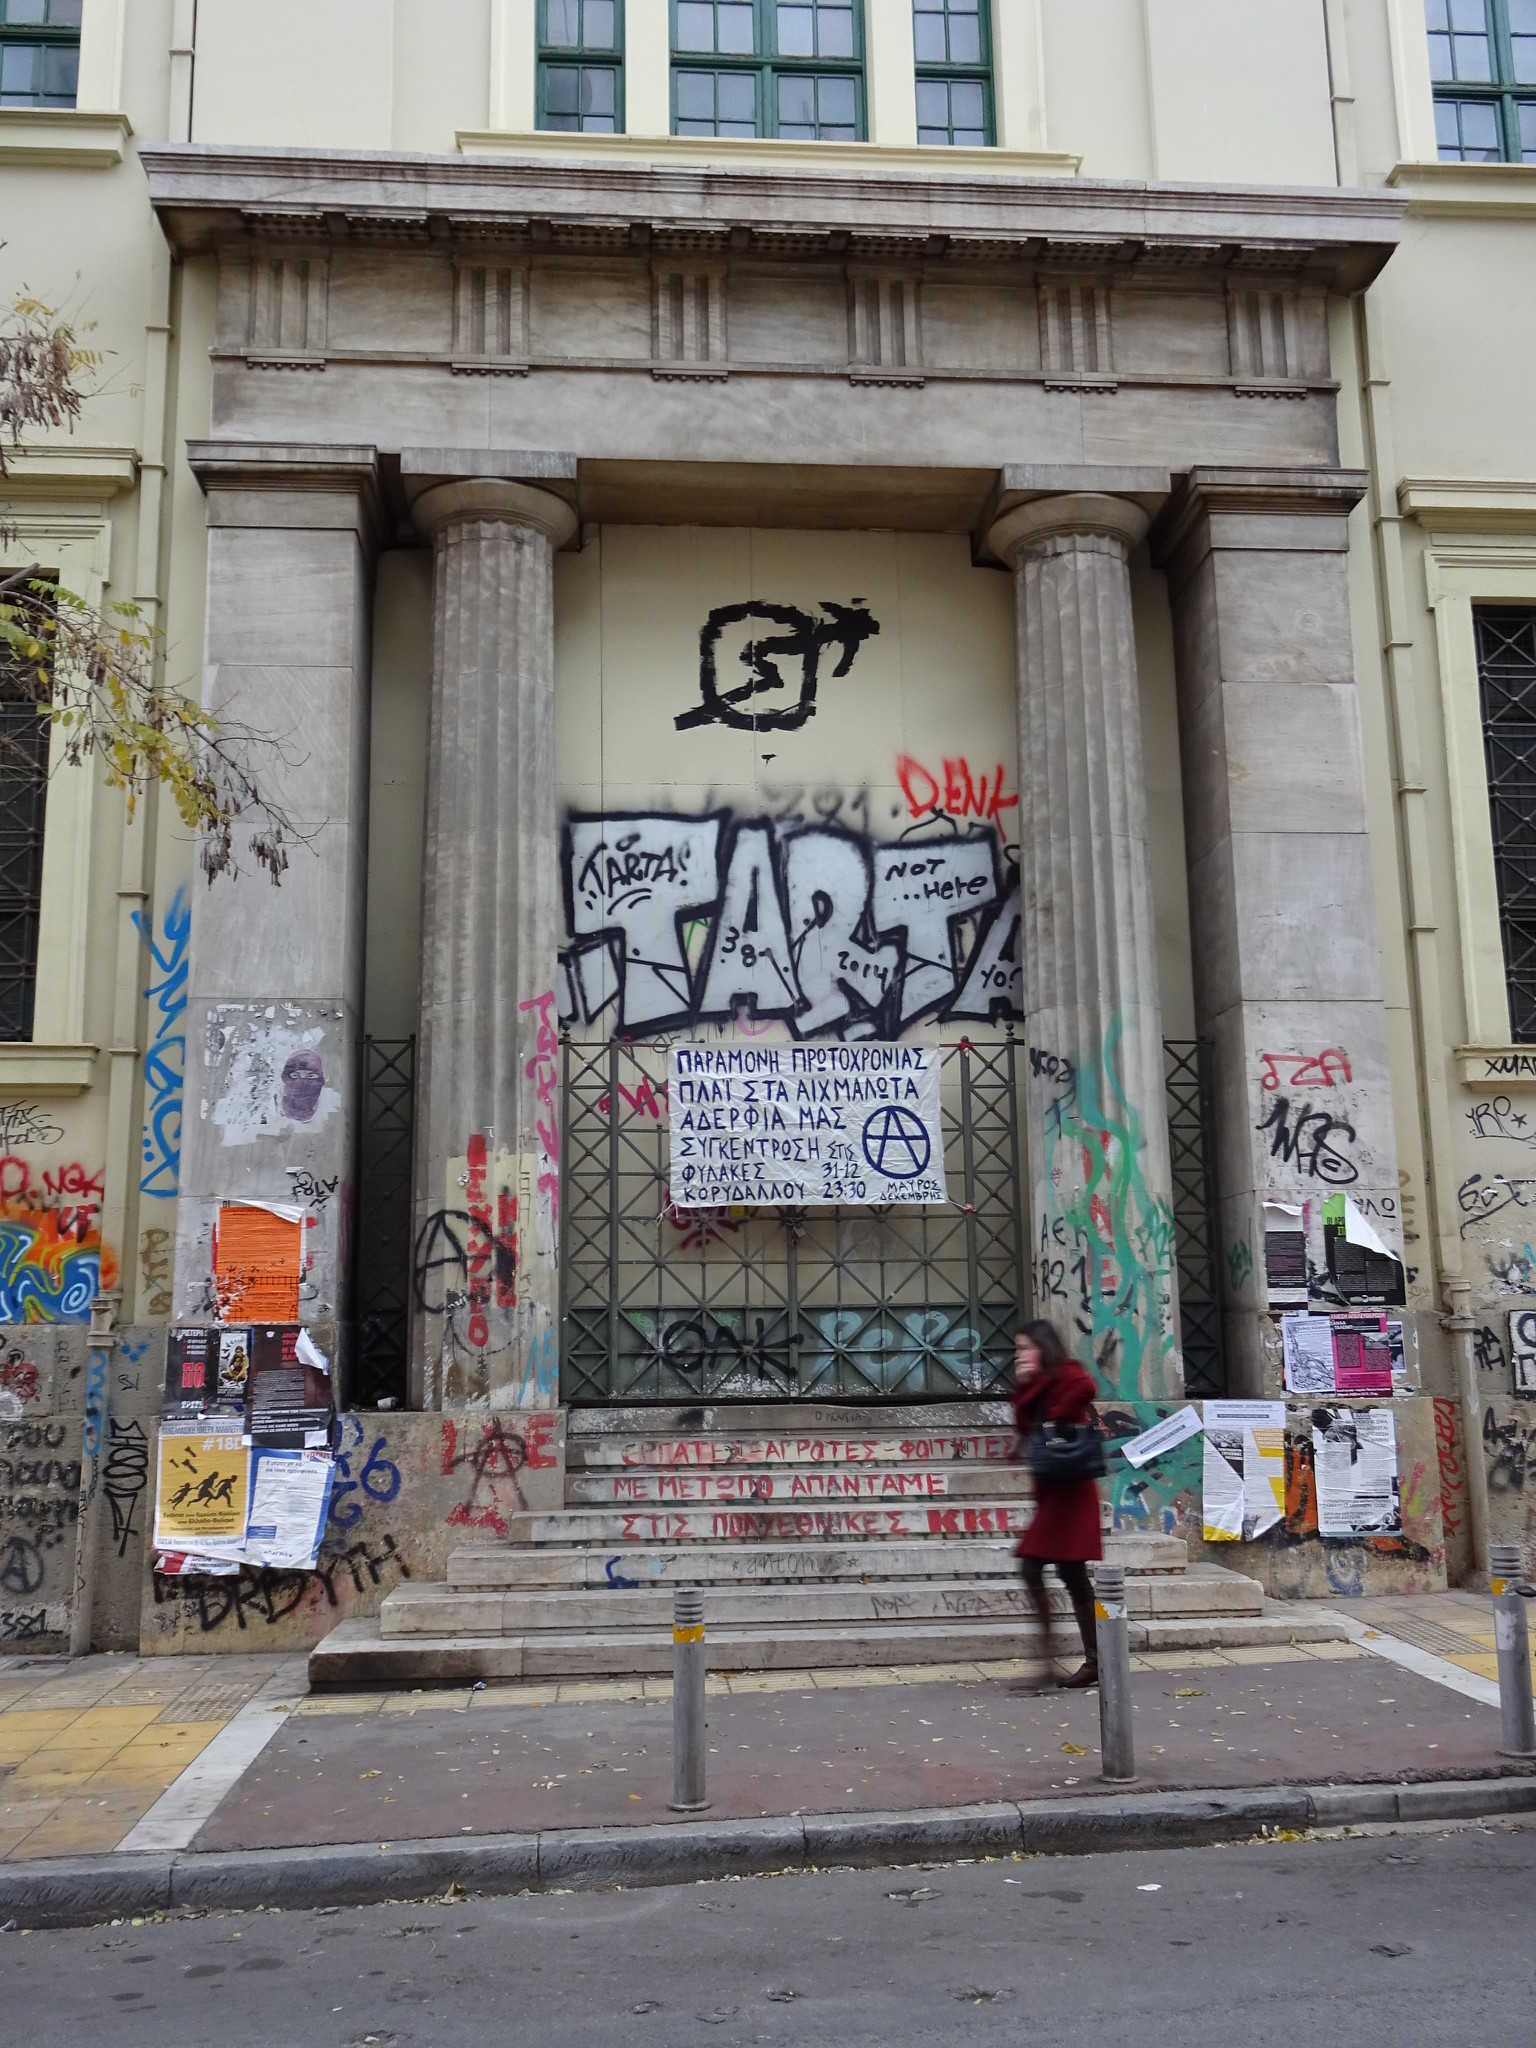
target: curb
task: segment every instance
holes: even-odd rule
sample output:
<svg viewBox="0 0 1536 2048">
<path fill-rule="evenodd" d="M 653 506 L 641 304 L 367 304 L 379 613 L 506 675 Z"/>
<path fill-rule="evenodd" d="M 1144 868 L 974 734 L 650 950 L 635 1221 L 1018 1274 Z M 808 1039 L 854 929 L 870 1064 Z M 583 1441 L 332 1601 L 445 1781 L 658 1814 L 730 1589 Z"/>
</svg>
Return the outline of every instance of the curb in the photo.
<svg viewBox="0 0 1536 2048">
<path fill-rule="evenodd" d="M 0 1865 L 0 1927 L 68 1927 L 183 1908 L 222 1910 L 358 1905 L 429 1896 L 455 1885 L 486 1896 L 541 1890 L 647 1886 L 835 1867 L 876 1866 L 1021 1853 L 1067 1855 L 1199 1845 L 1250 1838 L 1269 1828 L 1306 1829 L 1365 1823 L 1479 1819 L 1536 1811 L 1536 1775 L 1474 1780 L 1135 1794 L 949 1808 L 671 1823 L 389 1843 L 223 1852 L 133 1853 Z"/>
</svg>

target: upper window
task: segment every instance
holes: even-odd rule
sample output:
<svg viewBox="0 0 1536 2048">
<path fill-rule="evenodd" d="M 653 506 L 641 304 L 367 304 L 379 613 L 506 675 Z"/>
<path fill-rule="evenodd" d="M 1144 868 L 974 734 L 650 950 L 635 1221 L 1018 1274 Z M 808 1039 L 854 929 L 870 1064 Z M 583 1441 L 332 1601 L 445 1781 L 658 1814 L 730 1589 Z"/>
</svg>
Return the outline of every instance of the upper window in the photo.
<svg viewBox="0 0 1536 2048">
<path fill-rule="evenodd" d="M 1473 613 L 1493 854 L 1512 1039 L 1521 1043 L 1536 1042 L 1536 609 L 1477 605 Z"/>
<path fill-rule="evenodd" d="M 542 130 L 613 134 L 624 130 L 622 0 L 538 0 L 538 44 L 537 127 Z"/>
<path fill-rule="evenodd" d="M 41 652 L 33 663 L 10 642 L 0 642 L 0 1042 L 24 1042 L 32 1038 L 40 922 L 43 843 L 48 784 L 50 725 L 38 709 L 45 692 L 40 685 Z M 41 601 L 29 591 L 12 591 L 3 600 L 17 625 L 29 624 L 31 615 L 42 617 Z M 38 649 L 47 645 L 40 622 Z"/>
<path fill-rule="evenodd" d="M 1536 163 L 1536 0 L 1425 0 L 1439 159 L 1455 161 Z"/>
<path fill-rule="evenodd" d="M 684 136 L 766 136 L 800 140 L 857 141 L 865 137 L 862 0 L 672 0 L 673 133 Z"/>
<path fill-rule="evenodd" d="M 0 0 L 0 106 L 19 107 L 72 108 L 76 100 L 82 0 Z"/>
<path fill-rule="evenodd" d="M 913 22 L 918 138 L 919 144 L 980 147 L 994 142 L 991 34 L 987 0 L 913 0 Z"/>
</svg>

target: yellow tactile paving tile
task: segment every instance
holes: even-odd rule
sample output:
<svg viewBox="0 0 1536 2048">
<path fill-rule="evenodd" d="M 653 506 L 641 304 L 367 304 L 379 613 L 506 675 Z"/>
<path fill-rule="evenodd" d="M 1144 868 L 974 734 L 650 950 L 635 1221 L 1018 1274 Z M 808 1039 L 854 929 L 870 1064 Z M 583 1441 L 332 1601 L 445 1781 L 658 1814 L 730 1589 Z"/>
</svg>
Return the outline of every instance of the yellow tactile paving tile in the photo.
<svg viewBox="0 0 1536 2048">
<path fill-rule="evenodd" d="M 1297 1645 L 1308 1657 L 1323 1661 L 1345 1661 L 1358 1659 L 1368 1654 L 1362 1646 L 1349 1642 L 1332 1641 Z"/>
<path fill-rule="evenodd" d="M 172 1722 L 156 1721 L 145 1726 L 124 1741 L 123 1749 L 150 1752 L 190 1748 L 195 1751 L 205 1746 L 227 1723 L 228 1716 L 217 1719 Z"/>
<path fill-rule="evenodd" d="M 300 1701 L 295 1710 L 298 1716 L 307 1717 L 349 1714 L 357 1718 L 380 1711 L 384 1695 L 371 1696 L 322 1693 Z"/>
</svg>

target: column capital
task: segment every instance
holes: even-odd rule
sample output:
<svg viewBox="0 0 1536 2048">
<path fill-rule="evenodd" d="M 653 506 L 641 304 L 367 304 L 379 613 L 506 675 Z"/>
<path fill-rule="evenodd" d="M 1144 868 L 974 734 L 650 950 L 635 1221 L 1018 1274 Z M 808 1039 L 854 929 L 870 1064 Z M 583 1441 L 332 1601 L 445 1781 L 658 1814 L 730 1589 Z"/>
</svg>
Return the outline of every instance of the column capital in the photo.
<svg viewBox="0 0 1536 2048">
<path fill-rule="evenodd" d="M 1317 465 L 1300 468 L 1266 467 L 1224 467 L 1201 465 L 1187 472 L 1155 525 L 1151 537 L 1154 562 L 1177 584 L 1186 579 L 1213 548 L 1348 552 L 1348 515 L 1365 495 L 1369 480 L 1367 471 Z"/>
<path fill-rule="evenodd" d="M 565 545 L 577 530 L 578 515 L 574 504 L 552 492 L 502 478 L 476 476 L 430 483 L 413 491 L 407 482 L 412 516 L 419 530 L 432 540 L 456 524 L 471 521 L 489 521 L 527 529 L 547 537 L 556 551 Z"/>
<path fill-rule="evenodd" d="M 372 445 L 189 439 L 186 458 L 204 493 L 208 527 L 354 530 L 369 553 L 382 544 L 383 520 L 378 453 Z"/>
<path fill-rule="evenodd" d="M 1104 493 L 1072 492 L 1039 497 L 1008 510 L 991 525 L 987 535 L 987 549 L 1012 568 L 1023 553 L 1058 543 L 1069 545 L 1095 540 L 1111 542 L 1126 554 L 1145 536 L 1151 519 L 1147 510 L 1133 499 Z"/>
</svg>

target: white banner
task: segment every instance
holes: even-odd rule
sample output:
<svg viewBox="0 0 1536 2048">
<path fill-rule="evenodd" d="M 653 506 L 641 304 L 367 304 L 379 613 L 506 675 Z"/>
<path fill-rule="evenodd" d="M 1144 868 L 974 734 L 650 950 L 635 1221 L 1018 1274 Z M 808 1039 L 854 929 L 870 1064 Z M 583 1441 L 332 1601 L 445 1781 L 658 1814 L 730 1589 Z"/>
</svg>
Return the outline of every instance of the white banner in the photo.
<svg viewBox="0 0 1536 2048">
<path fill-rule="evenodd" d="M 937 1204 L 946 1201 L 938 1051 L 928 1047 L 868 1043 L 795 1046 L 694 1045 L 669 1048 L 670 1198 L 678 1208 L 759 1205 Z"/>
</svg>

